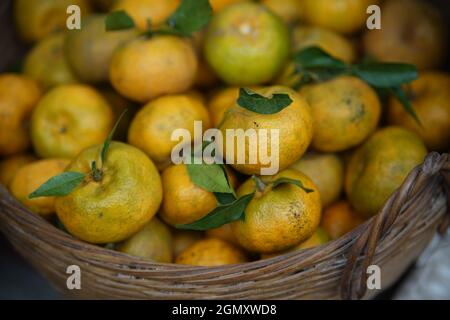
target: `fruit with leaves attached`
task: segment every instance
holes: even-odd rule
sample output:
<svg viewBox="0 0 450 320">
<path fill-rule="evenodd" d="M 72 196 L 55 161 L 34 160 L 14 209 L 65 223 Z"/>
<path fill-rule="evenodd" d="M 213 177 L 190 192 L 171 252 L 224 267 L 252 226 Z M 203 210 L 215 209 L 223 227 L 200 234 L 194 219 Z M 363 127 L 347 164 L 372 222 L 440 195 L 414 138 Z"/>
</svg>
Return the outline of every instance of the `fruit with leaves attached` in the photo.
<svg viewBox="0 0 450 320">
<path fill-rule="evenodd" d="M 201 266 L 218 266 L 223 265 L 243 263 L 247 261 L 245 254 L 240 250 L 232 245 L 222 240 L 213 238 L 201 240 L 186 248 L 177 258 L 175 262 L 178 264 Z"/>
<path fill-rule="evenodd" d="M 70 162 L 69 160 L 63 159 L 46 159 L 30 163 L 20 168 L 13 178 L 10 184 L 10 189 L 13 196 L 34 213 L 47 217 L 55 213 L 55 197 L 50 197 L 30 199 L 28 195 L 38 188 L 42 184 L 52 177 L 62 173 Z"/>
<path fill-rule="evenodd" d="M 172 235 L 168 226 L 155 217 L 153 217 L 146 225 L 135 234 L 128 239 L 120 243 L 116 246 L 116 250 L 135 256 L 157 262 L 166 263 L 171 263 L 173 259 L 173 252 Z"/>
<path fill-rule="evenodd" d="M 11 156 L 5 158 L 0 161 L 0 183 L 7 187 L 8 187 L 13 178 L 17 172 L 21 167 L 37 160 L 35 156 L 30 154 L 19 154 Z"/>
<path fill-rule="evenodd" d="M 87 242 L 94 243 L 112 243 L 122 241 L 133 235 L 149 222 L 155 215 L 162 201 L 162 189 L 160 176 L 152 161 L 140 150 L 132 146 L 118 142 L 111 142 L 104 162 L 101 156 L 103 145 L 99 145 L 85 149 L 75 158 L 67 168 L 66 172 L 78 172 L 86 175 L 81 184 L 65 196 L 57 197 L 56 202 L 56 210 L 58 217 L 62 223 L 71 234 Z M 101 174 L 94 174 L 92 169 L 94 161 Z"/>
<path fill-rule="evenodd" d="M 25 151 L 30 145 L 29 128 L 29 119 L 34 108 L 41 96 L 41 90 L 38 84 L 33 80 L 25 76 L 9 73 L 0 75 L 0 156 L 4 156 L 11 155 Z"/>
<path fill-rule="evenodd" d="M 263 84 L 273 79 L 284 65 L 289 55 L 289 34 L 286 26 L 280 18 L 263 5 L 251 2 L 243 2 L 228 6 L 216 14 L 211 21 L 206 33 L 204 53 L 206 59 L 214 71 L 226 82 L 231 85 L 244 86 Z"/>
<path fill-rule="evenodd" d="M 171 164 L 171 151 L 179 143 L 171 139 L 173 131 L 177 129 L 186 129 L 190 132 L 192 140 L 194 137 L 194 121 L 202 121 L 202 125 L 204 130 L 210 127 L 210 121 L 208 112 L 204 104 L 192 94 L 182 94 L 178 95 L 167 95 L 151 101 L 138 112 L 132 122 L 128 134 L 128 142 L 144 151 L 155 163 L 159 169 L 163 169 Z"/>
<path fill-rule="evenodd" d="M 240 244 L 247 250 L 262 253 L 271 253 L 281 251 L 296 245 L 312 236 L 319 224 L 321 217 L 321 204 L 320 195 L 316 186 L 306 175 L 295 170 L 287 169 L 274 176 L 262 176 L 263 187 L 257 186 L 255 179 L 251 178 L 242 184 L 237 191 L 238 198 L 256 192 L 253 198 L 245 209 L 244 218 L 233 222 L 232 226 L 233 232 Z M 281 178 L 286 178 L 301 181 L 303 188 L 287 182 L 273 187 L 273 182 Z M 313 192 L 308 193 L 304 188 Z"/>
<path fill-rule="evenodd" d="M 24 63 L 24 73 L 35 80 L 46 89 L 59 85 L 79 82 L 69 65 L 64 50 L 65 33 L 58 33 L 58 34 L 50 35 L 37 43 L 28 54 Z"/>
<path fill-rule="evenodd" d="M 293 164 L 290 168 L 297 170 L 305 174 L 314 182 L 318 189 L 321 197 L 322 207 L 325 207 L 337 200 L 341 194 L 343 189 L 344 173 L 344 166 L 341 160 L 337 155 L 330 153 L 318 153 L 310 152 L 303 156 L 300 160 Z"/>
<path fill-rule="evenodd" d="M 198 66 L 198 59 L 192 44 L 189 40 L 174 36 L 155 36 L 151 38 L 140 38 L 132 41 L 115 51 L 110 66 L 110 79 L 113 86 L 117 91 L 127 98 L 140 102 L 147 102 L 150 100 L 162 95 L 180 93 L 189 89 L 194 84 Z"/>
<path fill-rule="evenodd" d="M 245 142 L 240 142 L 234 143 L 234 151 L 233 168 L 242 173 L 250 175 L 253 174 L 262 174 L 261 169 L 267 169 L 268 165 L 263 163 L 261 155 L 261 150 L 267 150 L 267 154 L 274 158 L 271 165 L 278 161 L 279 170 L 283 170 L 299 159 L 304 153 L 310 144 L 313 134 L 313 120 L 311 108 L 304 98 L 292 89 L 280 86 L 274 86 L 255 90 L 256 93 L 268 98 L 273 97 L 274 94 L 287 94 L 293 102 L 277 113 L 269 114 L 262 114 L 251 111 L 236 104 L 231 107 L 226 114 L 219 128 L 225 138 L 228 129 L 242 129 L 246 131 L 252 128 L 258 136 L 261 136 L 260 132 L 267 133 L 267 141 L 261 138 L 257 139 L 257 146 L 252 146 L 250 139 L 245 139 Z M 240 154 L 245 154 L 245 159 L 244 163 L 239 163 L 238 158 Z M 224 144 L 224 151 L 228 149 L 226 138 Z M 272 146 L 278 147 L 278 151 L 272 150 Z M 276 141 L 277 137 L 273 130 L 277 131 L 278 135 L 278 141 Z M 253 163 L 252 158 L 257 160 Z"/>
<path fill-rule="evenodd" d="M 85 15 L 89 14 L 91 10 L 89 0 L 41 0 L 37 1 L 33 0 L 17 0 L 14 4 L 14 16 L 17 28 L 17 29 L 23 40 L 30 42 L 41 40 L 51 33 L 58 31 L 63 31 L 67 29 L 66 25 L 68 17 L 67 10 L 69 6 L 74 5 L 78 6 L 81 10 L 81 14 Z"/>
<path fill-rule="evenodd" d="M 333 1 L 325 0 L 303 0 L 302 7 L 304 11 L 304 18 L 309 24 L 322 27 L 341 33 L 353 33 L 362 29 L 365 24 L 368 17 L 366 13 L 367 8 L 371 5 L 375 5 L 380 1 L 376 0 L 337 0 Z"/>
<path fill-rule="evenodd" d="M 112 126 L 113 115 L 111 108 L 105 99 L 92 87 L 85 85 L 72 84 L 55 87 L 43 96 L 33 112 L 31 123 L 31 135 L 34 149 L 38 155 L 44 158 L 54 157 L 67 158 L 71 159 L 84 149 L 102 142 L 107 136 Z"/>
<path fill-rule="evenodd" d="M 107 82 L 109 79 L 109 69 L 113 53 L 119 47 L 123 45 L 138 35 L 137 30 L 133 29 L 116 31 L 105 31 L 105 24 L 106 15 L 91 15 L 86 17 L 82 21 L 82 28 L 79 30 L 72 30 L 68 31 L 65 43 L 65 50 L 68 62 L 75 73 L 83 82 L 94 83 Z"/>
<path fill-rule="evenodd" d="M 367 54 L 380 61 L 387 62 L 399 62 L 408 63 L 416 65 L 418 69 L 430 69 L 439 65 L 445 57 L 445 48 L 446 44 L 445 35 L 445 26 L 438 10 L 431 4 L 426 1 L 416 0 L 391 0 L 385 2 L 382 8 L 381 21 L 382 28 L 367 31 L 364 37 L 364 48 Z"/>
<path fill-rule="evenodd" d="M 366 217 L 370 217 L 378 212 L 389 197 L 401 184 L 411 170 L 416 166 L 422 163 L 427 151 L 423 142 L 415 133 L 401 127 L 390 126 L 381 129 L 376 132 L 361 146 L 354 152 L 347 167 L 345 182 L 345 187 L 346 193 L 351 204 L 357 212 Z"/>
<path fill-rule="evenodd" d="M 331 152 L 342 151 L 356 146 L 363 142 L 376 128 L 381 114 L 381 107 L 379 99 L 375 91 L 368 85 L 358 78 L 349 76 L 340 76 L 340 77 L 321 83 L 304 86 L 300 91 L 311 106 L 315 127 L 312 145 L 314 149 L 324 152 Z"/>
<path fill-rule="evenodd" d="M 364 219 L 358 215 L 358 213 L 353 209 L 348 201 L 344 200 L 335 203 L 326 208 L 323 212 L 321 226 L 329 235 L 333 240 L 338 238 L 349 232 L 364 222 Z"/>
<path fill-rule="evenodd" d="M 418 117 L 421 124 L 418 123 L 411 115 L 407 114 L 402 105 L 395 98 L 390 98 L 388 114 L 389 114 L 389 122 L 394 125 L 400 125 L 413 131 L 421 137 L 429 150 L 448 151 L 450 146 L 450 75 L 442 72 L 425 72 L 420 74 L 419 78 L 409 85 L 405 86 L 406 93 L 411 102 L 412 106 Z"/>
</svg>

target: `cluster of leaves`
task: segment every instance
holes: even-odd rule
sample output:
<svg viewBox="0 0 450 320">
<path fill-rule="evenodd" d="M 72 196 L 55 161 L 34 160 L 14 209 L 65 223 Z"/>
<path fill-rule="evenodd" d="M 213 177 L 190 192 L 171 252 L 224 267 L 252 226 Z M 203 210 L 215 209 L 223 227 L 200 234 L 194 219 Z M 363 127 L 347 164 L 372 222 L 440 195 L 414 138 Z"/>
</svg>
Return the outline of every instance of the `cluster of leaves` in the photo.
<svg viewBox="0 0 450 320">
<path fill-rule="evenodd" d="M 300 51 L 294 55 L 293 59 L 295 66 L 295 74 L 300 75 L 300 80 L 295 86 L 296 89 L 308 83 L 328 80 L 341 75 L 350 75 L 358 77 L 373 87 L 378 91 L 391 93 L 401 102 L 407 112 L 419 123 L 420 122 L 415 112 L 402 87 L 402 85 L 409 83 L 418 78 L 418 72 L 414 65 L 398 63 L 381 63 L 368 60 L 355 64 L 348 64 L 331 56 L 320 48 L 316 47 L 309 47 Z"/>
<path fill-rule="evenodd" d="M 143 33 L 147 36 L 152 36 L 156 34 L 170 34 L 180 36 L 190 36 L 195 32 L 203 28 L 210 20 L 212 16 L 212 8 L 208 0 L 182 0 L 182 1 L 174 13 L 160 26 L 155 29 L 152 28 L 151 21 L 148 22 L 149 26 L 148 30 Z M 129 29 L 135 27 L 135 22 L 124 10 L 111 12 L 106 18 L 105 25 L 107 31 L 113 31 Z"/>
</svg>

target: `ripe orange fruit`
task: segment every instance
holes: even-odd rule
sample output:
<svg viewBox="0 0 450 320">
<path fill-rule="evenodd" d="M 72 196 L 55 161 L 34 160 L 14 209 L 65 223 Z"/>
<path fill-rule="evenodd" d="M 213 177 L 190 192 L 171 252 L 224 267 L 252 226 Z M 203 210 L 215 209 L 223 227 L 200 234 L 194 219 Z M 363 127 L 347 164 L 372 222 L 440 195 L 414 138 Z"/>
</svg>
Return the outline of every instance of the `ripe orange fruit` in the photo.
<svg viewBox="0 0 450 320">
<path fill-rule="evenodd" d="M 291 24 L 297 21 L 301 18 L 302 14 L 302 8 L 301 1 L 295 0 L 282 0 L 284 1 L 276 0 L 263 0 L 260 2 L 266 6 L 276 14 L 282 18 L 285 23 Z"/>
<path fill-rule="evenodd" d="M 27 197 L 40 186 L 52 177 L 62 173 L 69 163 L 69 160 L 61 159 L 47 159 L 30 163 L 21 167 L 14 176 L 10 184 L 10 188 L 12 195 L 33 212 L 40 215 L 47 217 L 55 213 L 55 197 L 46 197 L 30 199 Z"/>
<path fill-rule="evenodd" d="M 88 174 L 83 183 L 73 190 L 69 195 L 57 198 L 55 204 L 58 217 L 62 223 L 70 233 L 84 241 L 92 243 L 112 243 L 125 240 L 141 229 L 156 213 L 162 200 L 162 189 L 160 176 L 152 161 L 140 150 L 124 143 L 112 142 L 107 153 L 106 161 L 102 164 L 100 156 L 103 144 L 85 149 L 73 160 L 66 170 Z M 102 172 L 100 180 L 96 181 L 90 172 L 93 161 L 97 163 Z"/>
<path fill-rule="evenodd" d="M 25 165 L 37 160 L 34 155 L 28 154 L 17 154 L 19 155 L 10 156 L 0 161 L 0 183 L 7 187 L 8 187 L 13 178 L 19 169 Z"/>
<path fill-rule="evenodd" d="M 378 123 L 381 112 L 381 106 L 376 92 L 368 85 L 358 78 L 349 76 L 340 76 L 340 77 L 321 83 L 304 86 L 300 92 L 310 104 L 314 120 L 314 133 L 312 141 L 312 146 L 316 149 L 323 152 L 331 152 L 342 151 L 356 146 L 364 141 L 375 129 Z"/>
<path fill-rule="evenodd" d="M 209 0 L 210 4 L 213 9 L 214 12 L 216 13 L 221 10 L 227 6 L 231 4 L 241 2 L 246 1 L 248 0 Z"/>
<path fill-rule="evenodd" d="M 34 149 L 38 155 L 44 158 L 54 157 L 67 158 L 73 158 L 81 151 L 86 148 L 102 142 L 107 136 L 112 127 L 112 122 L 113 116 L 111 108 L 107 102 L 94 88 L 84 85 L 66 85 L 59 86 L 49 91 L 40 101 L 33 113 L 31 121 L 31 135 Z"/>
<path fill-rule="evenodd" d="M 200 266 L 216 266 L 242 263 L 247 261 L 245 254 L 235 247 L 222 240 L 213 238 L 200 240 L 187 248 L 177 257 L 175 262 L 178 264 L 182 264 Z"/>
<path fill-rule="evenodd" d="M 13 74 L 1 74 L 0 80 L 0 156 L 4 156 L 11 155 L 25 151 L 30 145 L 30 141 L 28 129 L 29 119 L 33 109 L 37 103 L 41 96 L 41 91 L 37 83 L 33 80 L 24 76 Z"/>
<path fill-rule="evenodd" d="M 321 226 L 329 235 L 333 240 L 338 238 L 349 232 L 365 221 L 357 214 L 348 201 L 339 201 L 326 208 L 323 213 L 322 217 Z"/>
<path fill-rule="evenodd" d="M 129 143 L 143 150 L 156 164 L 159 169 L 167 167 L 171 162 L 171 155 L 172 149 L 179 143 L 176 141 L 172 141 L 171 136 L 174 130 L 183 128 L 189 130 L 192 139 L 194 139 L 194 121 L 202 121 L 204 131 L 210 127 L 210 123 L 208 111 L 204 105 L 195 95 L 189 94 L 184 94 L 180 95 L 169 95 L 161 97 L 151 101 L 140 110 L 132 121 L 128 134 L 128 139 Z"/>
<path fill-rule="evenodd" d="M 422 163 L 427 151 L 421 139 L 413 132 L 400 127 L 391 126 L 381 129 L 376 132 L 361 146 L 354 152 L 347 167 L 345 182 L 345 187 L 346 193 L 350 202 L 357 212 L 367 217 L 374 215 L 379 211 L 389 197 L 401 184 L 406 177 L 414 167 Z"/>
<path fill-rule="evenodd" d="M 184 230 L 182 230 L 174 229 L 172 234 L 173 236 L 173 253 L 175 258 L 183 251 L 188 247 L 190 246 L 199 240 L 203 238 L 203 233 L 198 231 Z"/>
<path fill-rule="evenodd" d="M 211 21 L 206 34 L 204 52 L 206 59 L 214 71 L 226 82 L 231 85 L 244 86 L 263 84 L 273 79 L 284 65 L 289 55 L 289 34 L 286 26 L 281 19 L 263 5 L 251 2 L 243 2 L 231 5 L 218 12 Z"/>
<path fill-rule="evenodd" d="M 217 128 L 222 121 L 226 112 L 235 104 L 239 96 L 239 87 L 228 87 L 214 93 L 210 99 L 208 105 L 208 109 L 211 117 L 212 125 Z"/>
<path fill-rule="evenodd" d="M 115 89 L 124 96 L 130 99 L 140 102 L 146 102 L 159 96 L 166 94 L 180 93 L 189 89 L 194 84 L 198 66 L 198 60 L 194 49 L 192 43 L 188 40 L 173 36 L 156 36 L 149 39 L 142 38 L 132 41 L 115 51 L 110 66 L 110 80 Z"/>
<path fill-rule="evenodd" d="M 445 73 L 437 72 L 425 72 L 420 74 L 420 78 L 405 87 L 406 92 L 411 101 L 413 107 L 422 125 L 420 125 L 406 112 L 404 108 L 398 101 L 392 97 L 389 102 L 389 122 L 395 125 L 399 125 L 411 130 L 418 134 L 423 140 L 429 150 L 448 151 L 450 146 L 450 75 Z"/>
<path fill-rule="evenodd" d="M 216 238 L 223 240 L 236 246 L 240 247 L 240 244 L 234 234 L 232 230 L 232 223 L 228 223 L 221 226 L 221 227 L 210 229 L 206 231 L 206 235 L 207 237 Z"/>
<path fill-rule="evenodd" d="M 245 218 L 232 223 L 233 232 L 240 244 L 247 250 L 262 253 L 271 253 L 281 251 L 296 245 L 312 236 L 319 224 L 321 216 L 321 203 L 318 189 L 308 177 L 302 173 L 291 169 L 287 169 L 274 176 L 261 176 L 262 181 L 268 186 L 262 191 L 258 190 L 253 198 L 249 203 L 245 211 Z M 269 183 L 281 177 L 302 181 L 304 187 L 314 190 L 310 193 L 295 185 L 285 183 L 273 189 Z M 256 185 L 254 179 L 249 179 L 241 185 L 237 192 L 238 198 L 256 191 Z"/>
</svg>

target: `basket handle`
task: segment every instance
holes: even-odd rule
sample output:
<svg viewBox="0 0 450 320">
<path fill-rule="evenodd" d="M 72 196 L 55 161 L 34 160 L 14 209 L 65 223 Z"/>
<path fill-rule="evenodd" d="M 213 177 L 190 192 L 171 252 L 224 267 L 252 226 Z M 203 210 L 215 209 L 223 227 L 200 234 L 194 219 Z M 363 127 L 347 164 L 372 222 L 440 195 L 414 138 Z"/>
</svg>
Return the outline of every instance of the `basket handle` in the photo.
<svg viewBox="0 0 450 320">
<path fill-rule="evenodd" d="M 432 177 L 440 174 L 443 178 L 443 189 L 447 197 L 447 213 L 438 229 L 440 233 L 445 233 L 450 224 L 450 159 L 448 154 L 440 154 L 433 152 L 426 157 L 423 165 L 417 167 L 410 173 L 401 186 L 390 198 L 381 210 L 366 227 L 362 234 L 354 243 L 347 258 L 347 262 L 344 268 L 341 280 L 341 298 L 346 300 L 363 298 L 367 290 L 366 282 L 367 278 L 366 270 L 371 264 L 376 251 L 377 245 L 382 236 L 389 231 L 393 224 L 396 220 L 406 200 L 414 195 L 421 187 L 425 186 L 427 181 Z"/>
</svg>

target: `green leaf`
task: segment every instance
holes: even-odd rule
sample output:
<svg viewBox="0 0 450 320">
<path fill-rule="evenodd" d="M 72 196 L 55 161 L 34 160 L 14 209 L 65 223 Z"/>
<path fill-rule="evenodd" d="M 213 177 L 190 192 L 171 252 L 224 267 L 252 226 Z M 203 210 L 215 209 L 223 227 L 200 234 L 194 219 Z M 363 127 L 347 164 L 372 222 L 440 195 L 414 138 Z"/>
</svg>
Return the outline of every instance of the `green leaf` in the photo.
<svg viewBox="0 0 450 320">
<path fill-rule="evenodd" d="M 421 126 L 422 126 L 422 124 L 413 107 L 406 94 L 403 89 L 399 86 L 400 87 L 395 87 L 390 90 L 390 91 L 399 101 L 403 106 L 406 112 L 412 116 L 417 123 Z"/>
<path fill-rule="evenodd" d="M 235 201 L 236 199 L 235 195 L 232 193 L 225 193 L 215 192 L 214 194 L 220 205 L 230 204 L 231 203 Z"/>
<path fill-rule="evenodd" d="M 372 86 L 379 88 L 388 88 L 397 87 L 417 79 L 418 75 L 416 67 L 413 65 L 397 63 L 364 63 L 360 64 L 352 65 L 351 73 L 356 76 L 357 76 Z"/>
<path fill-rule="evenodd" d="M 212 8 L 208 0 L 182 0 L 181 4 L 178 7 L 174 13 L 168 18 L 167 22 L 168 26 L 174 29 L 180 33 L 184 35 L 190 35 L 195 32 L 203 28 L 210 20 L 212 16 Z"/>
<path fill-rule="evenodd" d="M 293 101 L 288 94 L 273 94 L 271 98 L 268 98 L 258 94 L 249 89 L 240 88 L 240 92 L 239 97 L 237 101 L 238 105 L 251 111 L 261 114 L 273 114 L 279 112 L 290 105 Z"/>
<path fill-rule="evenodd" d="M 201 219 L 191 224 L 178 225 L 174 226 L 179 229 L 195 230 L 202 231 L 211 229 L 216 228 L 228 223 L 245 218 L 245 210 L 252 199 L 253 199 L 254 193 L 252 193 L 242 197 L 235 201 L 229 204 L 219 206 L 207 215 Z"/>
<path fill-rule="evenodd" d="M 314 190 L 304 187 L 303 183 L 301 181 L 293 179 L 283 177 L 276 180 L 271 184 L 273 184 L 273 188 L 275 188 L 280 185 L 285 184 L 292 184 L 297 186 L 304 190 L 307 194 L 308 193 L 314 192 Z"/>
<path fill-rule="evenodd" d="M 84 173 L 74 172 L 65 172 L 61 174 L 51 178 L 43 184 L 36 190 L 29 195 L 29 199 L 41 197 L 56 196 L 65 196 L 69 194 L 77 187 L 82 183 L 86 176 Z"/>
<path fill-rule="evenodd" d="M 325 69 L 338 70 L 343 71 L 347 69 L 347 65 L 342 61 L 333 57 L 320 48 L 318 47 L 309 47 L 300 51 L 294 55 L 294 62 L 300 70 L 307 69 Z"/>
<path fill-rule="evenodd" d="M 110 132 L 108 136 L 104 142 L 101 153 L 101 157 L 102 165 L 103 166 L 105 162 L 107 153 L 108 150 L 113 137 L 116 130 L 121 120 L 127 111 L 127 110 L 128 109 L 124 110 L 117 120 L 113 128 Z"/>
<path fill-rule="evenodd" d="M 115 11 L 108 14 L 105 21 L 105 25 L 106 31 L 114 31 L 121 30 L 130 29 L 135 27 L 135 24 L 133 20 L 125 11 L 121 10 L 119 11 Z"/>
<path fill-rule="evenodd" d="M 192 163 L 186 165 L 190 178 L 194 184 L 206 190 L 211 192 L 226 193 L 232 193 L 233 191 L 230 187 L 224 171 L 220 165 L 216 164 L 196 164 Z"/>
</svg>

